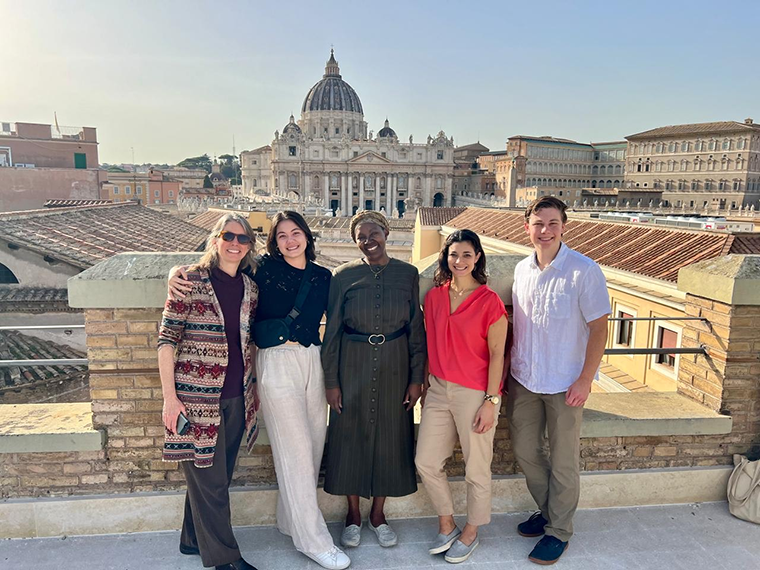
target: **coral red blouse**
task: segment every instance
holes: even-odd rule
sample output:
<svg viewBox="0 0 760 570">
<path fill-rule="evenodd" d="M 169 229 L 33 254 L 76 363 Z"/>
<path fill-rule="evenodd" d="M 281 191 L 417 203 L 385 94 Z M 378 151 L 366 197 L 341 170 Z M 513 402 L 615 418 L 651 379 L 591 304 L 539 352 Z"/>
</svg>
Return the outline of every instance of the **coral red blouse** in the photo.
<svg viewBox="0 0 760 570">
<path fill-rule="evenodd" d="M 504 303 L 494 291 L 486 285 L 482 285 L 473 291 L 451 315 L 449 295 L 450 282 L 441 286 L 435 287 L 427 293 L 424 303 L 424 317 L 426 328 L 429 365 L 430 373 L 440 378 L 475 390 L 486 391 L 488 384 L 488 370 L 490 359 L 487 338 L 489 327 L 507 313 Z"/>
</svg>

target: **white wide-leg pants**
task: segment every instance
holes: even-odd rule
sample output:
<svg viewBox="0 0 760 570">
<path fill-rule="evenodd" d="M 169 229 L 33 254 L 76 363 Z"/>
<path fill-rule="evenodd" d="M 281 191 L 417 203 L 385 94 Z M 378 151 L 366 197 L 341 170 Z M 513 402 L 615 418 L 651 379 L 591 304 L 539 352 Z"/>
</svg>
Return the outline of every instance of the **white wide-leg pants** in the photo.
<svg viewBox="0 0 760 570">
<path fill-rule="evenodd" d="M 330 550 L 334 544 L 317 503 L 317 482 L 324 448 L 327 425 L 327 407 L 319 346 L 304 347 L 296 344 L 286 344 L 257 351 L 258 390 L 264 422 L 271 445 L 279 490 L 277 506 L 277 524 L 280 531 L 292 537 L 295 546 L 299 552 L 317 554 Z"/>
</svg>

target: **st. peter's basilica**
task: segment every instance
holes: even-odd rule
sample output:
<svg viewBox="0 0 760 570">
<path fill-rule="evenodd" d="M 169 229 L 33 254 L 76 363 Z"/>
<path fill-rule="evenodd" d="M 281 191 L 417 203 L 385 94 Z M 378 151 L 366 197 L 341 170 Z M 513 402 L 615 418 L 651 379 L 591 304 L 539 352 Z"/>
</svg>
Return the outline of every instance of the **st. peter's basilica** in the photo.
<svg viewBox="0 0 760 570">
<path fill-rule="evenodd" d="M 401 141 L 387 119 L 376 135 L 368 127 L 358 93 L 341 77 L 339 67 L 332 50 L 323 77 L 308 91 L 301 107 L 301 117 L 297 122 L 292 115 L 280 133 L 276 131 L 270 144 L 241 154 L 243 194 L 264 193 L 295 197 L 306 203 L 328 208 L 336 215 L 351 215 L 361 209 L 383 210 L 388 215 L 399 216 L 423 206 L 451 206 L 454 142 L 442 131 L 435 137 L 428 136 L 426 143 L 414 143 L 411 135 L 407 141 Z"/>
</svg>

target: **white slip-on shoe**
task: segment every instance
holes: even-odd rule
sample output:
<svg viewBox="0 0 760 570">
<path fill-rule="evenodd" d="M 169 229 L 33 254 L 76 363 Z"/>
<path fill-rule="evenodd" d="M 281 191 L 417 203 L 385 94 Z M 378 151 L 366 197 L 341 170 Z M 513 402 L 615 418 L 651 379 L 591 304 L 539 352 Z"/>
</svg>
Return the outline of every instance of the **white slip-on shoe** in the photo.
<svg viewBox="0 0 760 570">
<path fill-rule="evenodd" d="M 379 543 L 381 547 L 389 547 L 397 545 L 398 538 L 396 534 L 388 524 L 382 524 L 375 528 L 372 523 L 368 519 L 368 526 L 376 535 Z"/>
<path fill-rule="evenodd" d="M 359 546 L 361 539 L 361 525 L 347 525 L 343 530 L 341 534 L 340 540 L 341 544 L 345 547 L 355 547 Z"/>
<path fill-rule="evenodd" d="M 334 545 L 331 549 L 325 552 L 317 554 L 306 553 L 307 556 L 324 568 L 331 570 L 342 570 L 348 567 L 351 563 L 350 558 L 340 549 Z"/>
</svg>

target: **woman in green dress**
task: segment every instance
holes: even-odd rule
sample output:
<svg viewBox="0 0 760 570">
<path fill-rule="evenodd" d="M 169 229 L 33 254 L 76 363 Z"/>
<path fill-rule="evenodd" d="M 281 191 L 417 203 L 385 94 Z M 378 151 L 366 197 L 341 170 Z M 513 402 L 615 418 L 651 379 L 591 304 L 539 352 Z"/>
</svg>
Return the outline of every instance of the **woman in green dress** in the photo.
<svg viewBox="0 0 760 570">
<path fill-rule="evenodd" d="M 414 462 L 413 407 L 421 395 L 426 355 L 424 324 L 419 302 L 419 273 L 413 265 L 388 257 L 385 248 L 390 226 L 383 215 L 373 211 L 364 211 L 353 217 L 350 227 L 351 234 L 363 255 L 361 259 L 344 264 L 336 269 L 331 283 L 322 353 L 327 400 L 331 407 L 326 472 L 324 490 L 330 494 L 347 496 L 348 512 L 341 542 L 346 547 L 359 546 L 362 521 L 359 509 L 359 497 L 372 498 L 369 526 L 375 533 L 381 546 L 394 546 L 397 541 L 396 534 L 387 523 L 384 513 L 385 498 L 405 496 L 417 490 Z"/>
</svg>

